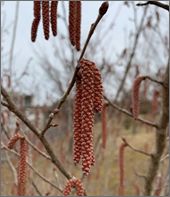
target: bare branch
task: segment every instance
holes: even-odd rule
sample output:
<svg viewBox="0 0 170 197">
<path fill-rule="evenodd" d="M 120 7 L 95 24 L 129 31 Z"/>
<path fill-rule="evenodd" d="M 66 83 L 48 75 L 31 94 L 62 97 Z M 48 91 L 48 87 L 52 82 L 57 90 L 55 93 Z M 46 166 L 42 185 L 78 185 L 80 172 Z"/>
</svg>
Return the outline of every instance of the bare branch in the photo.
<svg viewBox="0 0 170 197">
<path fill-rule="evenodd" d="M 127 115 L 128 115 L 128 116 L 133 118 L 132 112 L 131 114 L 130 112 L 126 110 L 121 108 L 115 104 L 113 104 L 105 95 L 104 97 L 107 102 L 108 100 L 109 105 L 113 107 L 115 109 Z M 139 118 L 135 119 L 135 120 L 145 124 L 149 126 L 151 126 L 157 128 L 159 127 L 154 123 L 151 122 L 147 120 L 145 120 L 141 118 Z"/>
<path fill-rule="evenodd" d="M 154 1 L 148 1 L 145 3 L 139 3 L 135 5 L 137 6 L 141 6 L 150 5 L 148 4 L 153 5 L 154 5 L 162 8 L 168 11 L 169 11 L 169 5 L 161 3 L 162 2 Z"/>
<path fill-rule="evenodd" d="M 153 155 L 151 154 L 150 154 L 144 151 L 138 149 L 129 144 L 125 138 L 122 138 L 122 140 L 128 147 L 134 151 L 142 154 L 150 157 Z"/>
</svg>

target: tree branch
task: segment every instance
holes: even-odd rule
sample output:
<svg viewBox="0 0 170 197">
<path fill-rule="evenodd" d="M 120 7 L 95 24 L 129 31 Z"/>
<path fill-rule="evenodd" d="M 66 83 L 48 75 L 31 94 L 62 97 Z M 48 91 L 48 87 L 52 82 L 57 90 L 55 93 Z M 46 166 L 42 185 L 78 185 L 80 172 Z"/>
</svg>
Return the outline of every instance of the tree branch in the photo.
<svg viewBox="0 0 170 197">
<path fill-rule="evenodd" d="M 150 5 L 148 4 L 153 5 L 154 5 L 162 8 L 168 11 L 169 11 L 169 5 L 161 3 L 162 2 L 154 1 L 149 1 L 145 3 L 139 3 L 135 5 L 137 6 L 141 6 Z"/>
<path fill-rule="evenodd" d="M 131 114 L 130 112 L 126 110 L 121 108 L 115 104 L 113 104 L 105 95 L 104 97 L 106 101 L 107 101 L 110 106 L 119 111 L 127 115 L 132 118 L 133 118 L 132 112 Z M 152 127 L 158 128 L 158 126 L 156 124 L 149 121 L 145 120 L 141 118 L 139 118 L 135 119 L 135 120 L 145 124 L 149 126 L 153 126 Z"/>
<path fill-rule="evenodd" d="M 162 101 L 161 108 L 162 106 L 161 112 L 162 112 L 156 134 L 156 149 L 150 162 L 149 171 L 148 171 L 145 183 L 145 190 L 144 195 L 150 196 L 149 195 L 151 194 L 155 177 L 159 168 L 160 160 L 165 148 L 166 144 L 166 131 L 169 121 L 169 91 L 168 93 L 169 87 L 169 62 L 166 70 L 164 79 L 163 83 L 164 83 L 166 88 L 163 87 L 162 90 Z"/>
</svg>

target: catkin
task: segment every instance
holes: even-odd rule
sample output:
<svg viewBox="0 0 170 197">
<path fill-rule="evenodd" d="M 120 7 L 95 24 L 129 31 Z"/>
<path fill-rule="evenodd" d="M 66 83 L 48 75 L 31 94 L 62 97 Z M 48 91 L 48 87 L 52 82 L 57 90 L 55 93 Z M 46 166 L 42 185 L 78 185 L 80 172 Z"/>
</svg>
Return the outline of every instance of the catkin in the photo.
<svg viewBox="0 0 170 197">
<path fill-rule="evenodd" d="M 77 1 L 76 6 L 76 30 L 75 39 L 76 47 L 77 51 L 80 51 L 80 44 L 81 30 L 81 1 Z"/>
<path fill-rule="evenodd" d="M 40 21 L 41 16 L 40 18 L 41 5 L 41 1 L 36 1 L 34 0 L 34 19 L 32 24 L 31 33 L 31 38 L 32 42 L 35 42 L 37 35 L 38 26 Z"/>
<path fill-rule="evenodd" d="M 20 157 L 18 171 L 18 194 L 19 196 L 23 196 L 25 195 L 26 185 L 26 174 L 27 176 L 26 171 L 27 173 L 26 168 L 26 159 L 28 152 L 27 142 L 26 142 L 25 138 L 21 138 L 20 141 Z"/>
<path fill-rule="evenodd" d="M 81 158 L 82 162 L 82 170 L 85 175 L 88 175 L 90 171 L 91 166 L 95 164 L 95 159 L 93 147 L 93 136 L 94 116 L 94 112 L 99 111 L 103 106 L 103 93 L 101 77 L 99 71 L 96 67 L 95 63 L 92 62 L 84 59 L 80 61 L 80 67 L 77 78 L 76 79 L 76 92 L 74 112 L 74 147 L 73 151 L 74 155 L 73 159 L 75 163 L 79 163 Z M 101 98 L 96 101 L 95 96 L 99 94 Z M 98 75 L 96 77 L 96 70 Z M 98 93 L 94 92 L 98 90 Z"/>
<path fill-rule="evenodd" d="M 134 81 L 132 91 L 132 113 L 134 118 L 137 119 L 137 118 L 139 114 L 139 106 L 140 108 L 139 104 L 140 106 L 139 94 L 140 86 L 142 81 L 146 79 L 146 77 L 144 76 L 137 76 L 135 80 Z"/>
<path fill-rule="evenodd" d="M 120 146 L 119 151 L 119 168 L 120 172 L 119 170 L 120 174 L 120 178 L 119 189 L 119 196 L 123 196 L 124 194 L 124 151 L 127 146 L 127 144 L 123 142 Z"/>
<path fill-rule="evenodd" d="M 11 138 L 7 145 L 8 148 L 11 149 L 13 148 L 16 143 L 21 137 L 21 136 L 17 131 L 17 134 L 16 132 L 12 138 Z"/>
<path fill-rule="evenodd" d="M 94 93 L 93 88 L 94 90 L 94 85 L 93 68 L 91 64 L 87 64 L 86 62 L 81 61 L 81 65 L 82 81 L 82 112 L 81 110 L 82 116 L 82 135 L 81 139 L 82 149 L 82 169 L 84 173 L 84 174 L 88 174 L 90 172 L 90 168 L 92 160 L 92 152 L 91 147 L 93 142 L 92 141 L 92 131 L 94 118 L 93 103 L 93 99 Z"/>
<path fill-rule="evenodd" d="M 70 41 L 73 46 L 75 45 L 75 41 L 76 29 L 76 2 L 74 1 L 69 1 L 69 33 Z"/>
<path fill-rule="evenodd" d="M 64 196 L 68 196 L 71 192 L 71 189 L 74 188 L 76 189 L 76 195 L 80 196 L 84 196 L 85 190 L 84 192 L 84 188 L 80 180 L 75 178 L 74 176 L 72 179 L 68 180 L 65 187 L 63 191 Z"/>
<path fill-rule="evenodd" d="M 51 26 L 53 35 L 56 36 L 57 34 L 57 13 L 58 1 L 51 1 Z"/>
<path fill-rule="evenodd" d="M 42 12 L 43 26 L 44 36 L 47 41 L 49 38 L 49 23 L 50 25 L 49 21 L 50 23 L 49 18 L 49 1 L 42 1 Z"/>
</svg>

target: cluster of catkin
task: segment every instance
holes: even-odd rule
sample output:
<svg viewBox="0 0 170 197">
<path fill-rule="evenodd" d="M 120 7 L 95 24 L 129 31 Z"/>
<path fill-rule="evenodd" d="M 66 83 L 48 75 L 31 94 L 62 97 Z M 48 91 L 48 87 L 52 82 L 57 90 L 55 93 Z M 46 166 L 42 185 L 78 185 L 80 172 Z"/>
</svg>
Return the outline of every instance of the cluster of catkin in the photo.
<svg viewBox="0 0 170 197">
<path fill-rule="evenodd" d="M 44 36 L 47 41 L 49 39 L 50 27 L 50 22 L 51 24 L 52 32 L 55 37 L 57 34 L 57 13 L 58 1 L 51 1 L 51 7 L 50 5 L 50 1 L 46 0 L 47 1 L 36 1 L 34 0 L 34 19 L 32 24 L 31 33 L 31 39 L 34 43 L 35 41 L 37 36 L 37 32 L 39 24 L 41 17 L 41 8 L 42 10 L 42 18 L 43 26 Z"/>
<path fill-rule="evenodd" d="M 69 33 L 70 41 L 73 47 L 74 46 L 75 46 L 78 52 L 80 49 L 80 43 L 81 27 L 81 1 L 69 1 Z"/>
<path fill-rule="evenodd" d="M 13 137 L 12 137 L 8 143 L 7 147 L 10 149 L 12 149 L 18 140 L 19 142 L 20 140 L 20 155 L 18 169 L 18 179 L 17 192 L 19 196 L 24 196 L 26 193 L 26 180 L 27 174 L 26 163 L 26 159 L 28 152 L 28 146 L 26 141 L 24 137 L 22 137 L 17 131 Z"/>
<path fill-rule="evenodd" d="M 90 171 L 91 166 L 94 165 L 95 162 L 93 146 L 93 133 L 92 133 L 94 122 L 94 113 L 96 112 L 100 112 L 102 111 L 103 103 L 103 92 L 102 81 L 101 77 L 100 72 L 94 63 L 88 60 L 82 59 L 80 62 L 80 67 L 76 80 L 76 94 L 75 98 L 74 119 L 74 160 L 75 164 L 78 164 L 82 159 L 82 170 L 85 175 L 88 175 Z"/>
<path fill-rule="evenodd" d="M 76 190 L 76 195 L 80 196 L 84 196 L 85 191 L 83 186 L 80 180 L 75 178 L 74 176 L 73 178 L 68 180 L 68 182 L 67 182 L 65 187 L 63 191 L 64 196 L 68 196 L 71 192 L 72 188 L 75 188 Z"/>
<path fill-rule="evenodd" d="M 58 1 L 51 1 L 51 3 L 50 5 L 50 1 L 46 0 L 47 1 L 36 1 L 34 0 L 34 19 L 32 24 L 31 33 L 31 39 L 34 43 L 35 41 L 37 36 L 37 32 L 41 17 L 41 8 L 42 10 L 42 17 L 44 36 L 47 41 L 49 39 L 50 29 L 50 22 L 53 35 L 56 36 L 57 34 L 57 15 Z M 69 28 L 68 26 L 69 32 L 69 36 L 71 44 L 79 51 L 80 50 L 80 46 L 81 26 L 81 1 L 69 1 Z"/>
</svg>

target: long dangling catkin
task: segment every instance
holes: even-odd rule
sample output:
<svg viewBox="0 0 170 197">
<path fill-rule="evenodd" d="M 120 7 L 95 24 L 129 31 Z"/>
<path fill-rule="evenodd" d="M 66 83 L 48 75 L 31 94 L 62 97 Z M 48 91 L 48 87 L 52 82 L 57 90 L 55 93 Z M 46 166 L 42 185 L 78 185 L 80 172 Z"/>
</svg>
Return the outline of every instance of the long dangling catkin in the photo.
<svg viewBox="0 0 170 197">
<path fill-rule="evenodd" d="M 80 65 L 81 65 L 82 83 L 82 104 L 81 102 L 82 108 L 82 112 L 81 110 L 82 116 L 82 133 L 81 137 L 82 151 L 82 169 L 85 175 L 86 174 L 87 175 L 90 171 L 90 169 L 92 161 L 92 149 L 91 149 L 93 141 L 92 142 L 93 136 L 92 131 L 94 119 L 93 102 L 94 90 L 94 84 L 93 67 L 91 64 L 87 64 L 87 61 L 81 60 Z"/>
<path fill-rule="evenodd" d="M 106 131 L 107 133 L 106 126 L 106 104 L 103 105 L 102 116 L 102 146 L 105 150 L 106 146 L 106 136 L 107 138 L 106 134 L 107 135 Z"/>
<path fill-rule="evenodd" d="M 77 76 L 76 83 L 76 94 L 75 101 L 74 118 L 74 151 L 73 149 L 74 153 L 73 152 L 74 156 L 74 160 L 75 164 L 79 163 L 79 162 L 81 158 L 81 123 L 82 123 L 81 108 L 82 92 L 81 77 L 80 75 L 78 78 Z"/>
<path fill-rule="evenodd" d="M 80 62 L 80 67 L 76 80 L 76 92 L 74 112 L 74 147 L 73 151 L 74 153 L 74 157 L 73 159 L 76 164 L 80 162 L 80 158 L 82 161 L 82 170 L 85 175 L 88 175 L 90 171 L 91 166 L 95 164 L 95 159 L 93 147 L 93 135 L 92 131 L 94 124 L 94 112 L 100 111 L 100 107 L 101 109 L 103 105 L 103 96 L 101 76 L 100 75 L 99 70 L 96 69 L 96 64 L 88 60 L 82 59 Z M 95 94 L 96 95 L 101 98 L 96 101 L 94 98 Z M 100 91 L 96 94 L 95 91 Z M 97 70 L 97 75 L 96 73 Z"/>
<path fill-rule="evenodd" d="M 57 13 L 58 1 L 51 1 L 51 26 L 53 35 L 56 36 L 57 34 Z"/>
<path fill-rule="evenodd" d="M 50 22 L 49 17 L 49 1 L 42 1 L 42 12 L 43 26 L 44 36 L 47 41 L 49 38 L 49 26 Z"/>
<path fill-rule="evenodd" d="M 34 0 L 34 19 L 32 24 L 31 33 L 31 38 L 32 42 L 35 42 L 37 35 L 38 26 L 40 21 L 40 17 L 41 19 L 40 15 L 41 5 L 41 1 L 36 1 Z"/>
<path fill-rule="evenodd" d="M 83 186 L 80 180 L 75 178 L 74 176 L 72 179 L 68 180 L 65 187 L 63 191 L 64 196 L 68 196 L 71 192 L 71 189 L 74 188 L 76 189 L 76 195 L 80 196 L 84 196 L 85 191 Z"/>
<path fill-rule="evenodd" d="M 120 176 L 119 191 L 119 196 L 123 196 L 124 194 L 124 153 L 125 149 L 127 146 L 127 144 L 123 142 L 120 146 L 119 151 L 119 168 Z"/>
<path fill-rule="evenodd" d="M 26 159 L 28 152 L 28 146 L 26 141 L 25 138 L 21 138 L 20 141 L 20 157 L 18 169 L 18 194 L 19 196 L 23 196 L 27 193 L 25 193 L 26 189 L 26 178 L 27 174 L 25 173 L 27 173 L 26 166 Z"/>
<path fill-rule="evenodd" d="M 103 91 L 102 78 L 99 70 L 94 63 L 94 108 L 95 112 L 101 112 L 102 110 L 104 97 L 103 99 Z"/>
<path fill-rule="evenodd" d="M 76 47 L 77 51 L 80 51 L 80 44 L 81 30 L 81 1 L 77 1 L 76 4 L 76 28 L 75 39 Z"/>
<path fill-rule="evenodd" d="M 74 45 L 75 47 L 75 43 L 76 27 L 76 3 L 78 2 L 74 1 L 69 1 L 69 33 L 70 41 L 73 47 Z"/>
<path fill-rule="evenodd" d="M 146 76 L 137 76 L 137 77 L 134 81 L 132 91 L 132 113 L 134 118 L 137 119 L 137 118 L 139 114 L 139 108 L 140 102 L 139 97 L 139 93 L 141 82 L 146 79 Z"/>
</svg>

